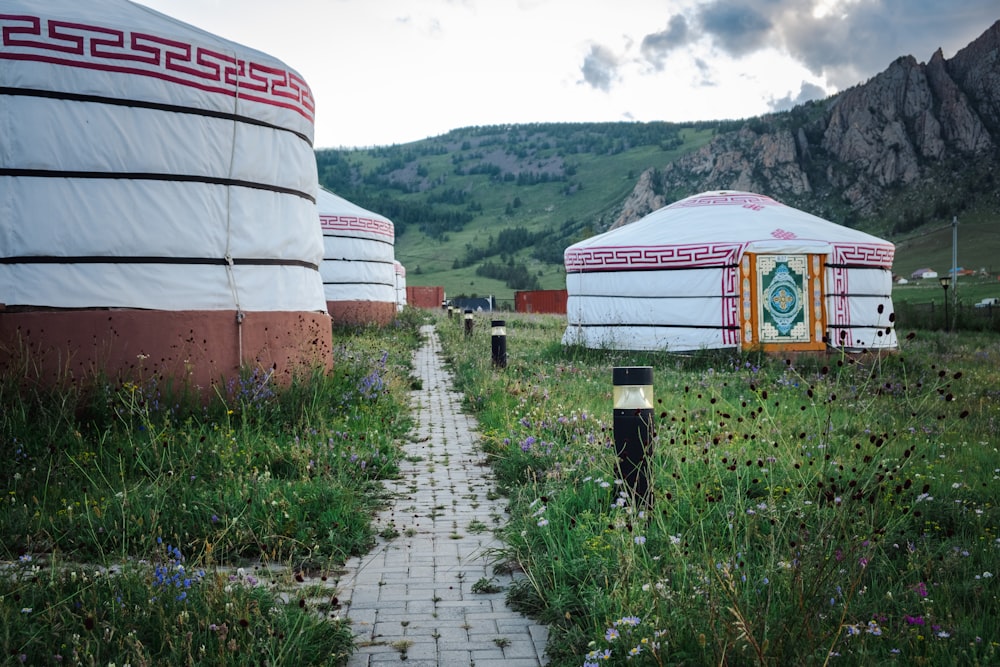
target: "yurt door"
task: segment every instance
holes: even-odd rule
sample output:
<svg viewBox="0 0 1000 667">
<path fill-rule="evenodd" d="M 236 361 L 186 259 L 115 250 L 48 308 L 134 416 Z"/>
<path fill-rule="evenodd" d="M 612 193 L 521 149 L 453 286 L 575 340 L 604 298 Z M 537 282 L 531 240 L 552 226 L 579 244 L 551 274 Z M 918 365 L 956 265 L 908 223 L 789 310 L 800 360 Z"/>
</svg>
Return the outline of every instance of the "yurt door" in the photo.
<svg viewBox="0 0 1000 667">
<path fill-rule="evenodd" d="M 823 300 L 823 255 L 815 254 L 787 255 L 746 253 L 741 263 L 741 317 L 742 347 L 769 350 L 825 350 L 823 338 L 825 327 Z"/>
</svg>

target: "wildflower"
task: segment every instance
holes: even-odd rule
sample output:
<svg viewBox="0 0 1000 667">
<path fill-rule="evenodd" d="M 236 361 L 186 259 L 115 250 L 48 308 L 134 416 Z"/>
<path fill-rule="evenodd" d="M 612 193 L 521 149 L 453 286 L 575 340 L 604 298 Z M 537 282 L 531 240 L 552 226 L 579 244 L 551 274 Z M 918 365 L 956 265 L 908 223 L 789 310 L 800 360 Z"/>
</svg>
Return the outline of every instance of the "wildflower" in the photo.
<svg viewBox="0 0 1000 667">
<path fill-rule="evenodd" d="M 605 641 L 613 641 L 621 636 L 619 632 L 616 628 L 608 628 L 605 635 Z"/>
<path fill-rule="evenodd" d="M 632 616 L 624 617 L 615 622 L 615 626 L 629 626 L 633 627 L 638 626 L 641 621 L 640 617 Z"/>
<path fill-rule="evenodd" d="M 544 527 L 548 525 L 549 521 L 544 518 L 542 518 L 538 520 L 537 525 L 540 527 Z"/>
<path fill-rule="evenodd" d="M 921 626 L 925 625 L 925 621 L 922 616 L 917 616 L 905 615 L 904 620 L 907 624 L 912 625 L 916 625 Z"/>
<path fill-rule="evenodd" d="M 882 629 L 878 625 L 876 621 L 872 620 L 868 622 L 867 633 L 877 636 L 882 636 Z"/>
<path fill-rule="evenodd" d="M 638 535 L 634 537 L 634 541 L 636 545 L 641 545 L 645 544 L 646 540 L 646 536 Z"/>
<path fill-rule="evenodd" d="M 629 650 L 629 657 L 633 657 L 637 656 L 642 653 L 642 649 L 641 645 L 637 645 Z"/>
<path fill-rule="evenodd" d="M 947 631 L 941 630 L 937 632 L 936 636 L 939 638 L 946 638 L 950 637 L 950 633 L 947 632 Z"/>
</svg>

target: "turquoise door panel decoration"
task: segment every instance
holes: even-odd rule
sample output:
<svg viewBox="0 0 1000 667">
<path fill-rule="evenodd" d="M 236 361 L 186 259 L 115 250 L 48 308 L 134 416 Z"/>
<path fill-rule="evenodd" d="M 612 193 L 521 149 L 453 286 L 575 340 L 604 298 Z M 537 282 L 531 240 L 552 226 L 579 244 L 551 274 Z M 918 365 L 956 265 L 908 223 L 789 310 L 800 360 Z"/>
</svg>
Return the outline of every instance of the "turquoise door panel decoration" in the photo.
<svg viewBox="0 0 1000 667">
<path fill-rule="evenodd" d="M 757 284 L 759 289 L 758 308 L 759 339 L 762 344 L 810 342 L 811 329 L 809 322 L 808 259 L 806 255 L 757 255 Z"/>
</svg>

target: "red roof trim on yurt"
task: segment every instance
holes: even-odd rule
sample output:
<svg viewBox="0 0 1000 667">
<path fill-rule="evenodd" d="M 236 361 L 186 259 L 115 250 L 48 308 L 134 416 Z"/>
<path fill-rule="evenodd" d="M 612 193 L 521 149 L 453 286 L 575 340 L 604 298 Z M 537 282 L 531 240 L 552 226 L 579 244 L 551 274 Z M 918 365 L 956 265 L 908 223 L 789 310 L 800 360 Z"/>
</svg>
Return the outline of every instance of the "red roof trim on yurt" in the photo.
<svg viewBox="0 0 1000 667">
<path fill-rule="evenodd" d="M 752 210 L 763 210 L 764 206 L 786 206 L 770 197 L 748 193 L 726 193 L 724 194 L 712 194 L 698 195 L 687 198 L 666 206 L 667 209 L 682 208 L 690 208 L 704 206 L 737 205 Z"/>
<path fill-rule="evenodd" d="M 371 218 L 365 218 L 354 216 L 321 215 L 320 218 L 321 228 L 325 231 L 367 232 L 386 236 L 390 239 L 394 239 L 394 225 L 388 221 Z"/>
<path fill-rule="evenodd" d="M 292 110 L 314 123 L 315 103 L 309 85 L 295 72 L 242 59 L 204 47 L 147 33 L 52 19 L 37 16 L 0 14 L 3 26 L 0 59 L 31 61 L 151 77 L 211 92 Z"/>
<path fill-rule="evenodd" d="M 651 247 L 647 246 L 571 248 L 566 250 L 564 259 L 567 272 L 661 269 L 698 267 L 721 267 L 734 265 L 742 253 L 744 244 L 720 243 Z"/>
<path fill-rule="evenodd" d="M 838 264 L 853 264 L 891 269 L 894 258 L 894 246 L 890 245 L 861 244 L 843 245 L 834 244 L 831 263 Z"/>
</svg>

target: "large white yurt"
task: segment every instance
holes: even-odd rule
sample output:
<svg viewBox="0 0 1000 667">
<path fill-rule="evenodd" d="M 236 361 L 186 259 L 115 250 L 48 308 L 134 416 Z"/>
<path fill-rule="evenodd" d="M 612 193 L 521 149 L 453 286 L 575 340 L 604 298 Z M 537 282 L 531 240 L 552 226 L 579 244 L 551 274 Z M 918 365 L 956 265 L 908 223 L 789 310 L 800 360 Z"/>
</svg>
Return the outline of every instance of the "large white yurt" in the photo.
<svg viewBox="0 0 1000 667">
<path fill-rule="evenodd" d="M 396 289 L 396 303 L 397 311 L 402 311 L 407 304 L 406 295 L 406 273 L 405 266 L 397 260 L 395 263 Z"/>
<path fill-rule="evenodd" d="M 332 336 L 319 269 L 324 247 L 316 222 L 317 171 L 313 150 L 314 106 L 310 88 L 298 73 L 274 57 L 224 39 L 127 0 L 4 0 L 0 20 L 0 304 L 0 367 L 22 364 L 68 380 L 98 373 L 113 377 L 138 372 L 179 379 L 203 387 L 233 377 L 243 366 L 258 366 L 280 379 L 307 367 L 332 365 Z"/>
<path fill-rule="evenodd" d="M 394 224 L 386 218 L 363 208 L 321 187 L 318 199 L 319 218 L 324 242 L 324 252 L 321 271 L 327 307 L 334 324 L 361 325 L 371 324 L 386 325 L 394 319 L 397 311 L 396 274 L 394 251 Z"/>
<path fill-rule="evenodd" d="M 564 251 L 568 298 L 564 343 L 596 348 L 681 351 L 727 348 L 774 350 L 822 350 L 828 347 L 850 350 L 895 348 L 897 344 L 891 295 L 894 245 L 874 236 L 836 224 L 754 193 L 721 191 L 698 194 L 659 209 L 637 221 L 574 244 Z"/>
</svg>

